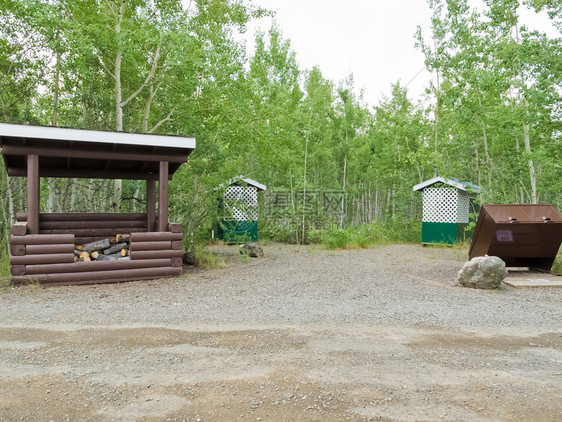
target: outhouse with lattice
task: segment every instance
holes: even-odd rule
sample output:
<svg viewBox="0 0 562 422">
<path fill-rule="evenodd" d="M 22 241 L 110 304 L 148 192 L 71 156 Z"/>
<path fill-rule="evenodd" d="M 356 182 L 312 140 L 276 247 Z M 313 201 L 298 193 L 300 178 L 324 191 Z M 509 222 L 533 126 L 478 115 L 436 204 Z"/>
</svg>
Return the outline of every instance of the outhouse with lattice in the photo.
<svg viewBox="0 0 562 422">
<path fill-rule="evenodd" d="M 216 189 L 223 194 L 218 200 L 218 209 L 217 207 L 218 219 L 216 229 L 218 239 L 228 243 L 237 243 L 256 242 L 258 239 L 258 192 L 266 190 L 266 186 L 251 179 L 245 177 L 241 175 L 231 179 Z"/>
<path fill-rule="evenodd" d="M 442 177 L 436 177 L 413 186 L 413 191 L 422 191 L 423 199 L 422 228 L 422 244 L 440 243 L 445 244 L 453 244 L 465 238 L 465 229 L 469 222 L 469 214 L 477 212 L 473 199 L 483 190 L 480 186 L 465 182 L 461 182 L 455 179 L 446 179 Z"/>
</svg>

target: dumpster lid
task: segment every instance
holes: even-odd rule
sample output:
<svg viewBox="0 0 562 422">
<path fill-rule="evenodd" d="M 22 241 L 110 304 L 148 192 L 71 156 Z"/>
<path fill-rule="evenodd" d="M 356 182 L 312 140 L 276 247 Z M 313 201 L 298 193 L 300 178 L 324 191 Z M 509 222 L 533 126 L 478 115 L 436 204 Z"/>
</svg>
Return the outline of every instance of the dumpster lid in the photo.
<svg viewBox="0 0 562 422">
<path fill-rule="evenodd" d="M 543 223 L 547 219 L 553 222 L 562 222 L 562 217 L 552 205 L 540 204 L 511 204 L 507 205 L 503 204 L 496 204 L 492 205 L 482 205 L 496 223 L 508 223 L 515 221 L 522 223 L 529 223 L 538 222 Z"/>
<path fill-rule="evenodd" d="M 536 204 L 528 204 L 490 205 L 486 204 L 481 207 L 469 251 L 469 259 L 483 255 L 497 256 L 504 260 L 507 267 L 526 267 L 538 269 L 542 271 L 550 271 L 560 247 L 562 240 L 562 217 L 552 205 Z"/>
</svg>

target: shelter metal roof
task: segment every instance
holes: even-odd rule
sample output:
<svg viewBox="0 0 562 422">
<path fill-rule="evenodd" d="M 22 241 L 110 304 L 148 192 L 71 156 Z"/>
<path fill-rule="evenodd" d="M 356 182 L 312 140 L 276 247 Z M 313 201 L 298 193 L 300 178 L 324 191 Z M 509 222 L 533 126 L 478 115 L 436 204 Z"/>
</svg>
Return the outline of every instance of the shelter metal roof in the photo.
<svg viewBox="0 0 562 422">
<path fill-rule="evenodd" d="M 469 193 L 478 193 L 485 189 L 484 188 L 467 182 L 461 182 L 456 179 L 448 179 L 441 177 L 435 177 L 414 186 L 412 191 L 419 191 L 432 186 L 438 183 L 448 184 L 449 185 Z"/>
<path fill-rule="evenodd" d="M 246 177 L 242 175 L 239 175 L 228 180 L 213 190 L 218 190 L 226 187 L 231 185 L 242 184 L 248 185 L 256 187 L 258 191 L 263 191 L 268 190 L 266 186 L 252 179 Z"/>
<path fill-rule="evenodd" d="M 39 176 L 44 177 L 63 177 L 109 179 L 132 179 L 141 180 L 158 178 L 160 161 L 167 161 L 169 165 L 169 179 L 195 149 L 195 139 L 187 137 L 102 131 L 41 126 L 34 126 L 0 123 L 0 144 L 7 171 L 9 176 L 27 176 L 26 155 L 35 154 L 39 156 Z"/>
</svg>

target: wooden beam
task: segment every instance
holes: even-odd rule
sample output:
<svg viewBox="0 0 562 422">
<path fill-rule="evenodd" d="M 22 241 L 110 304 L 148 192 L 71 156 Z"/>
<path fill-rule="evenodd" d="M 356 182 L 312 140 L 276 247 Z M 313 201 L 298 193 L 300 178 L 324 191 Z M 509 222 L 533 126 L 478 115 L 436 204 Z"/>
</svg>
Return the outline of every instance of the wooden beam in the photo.
<svg viewBox="0 0 562 422">
<path fill-rule="evenodd" d="M 29 234 L 25 236 L 10 236 L 10 245 L 38 245 L 61 244 L 74 244 L 74 240 L 75 238 L 73 234 L 58 234 L 54 235 L 34 234 Z M 157 239 L 160 240 L 166 240 L 164 239 Z M 176 239 L 169 239 L 172 240 L 178 240 Z"/>
<path fill-rule="evenodd" d="M 91 284 L 119 281 L 132 281 L 145 278 L 159 278 L 173 276 L 177 276 L 181 274 L 182 269 L 178 267 L 154 267 L 150 268 L 113 270 L 89 272 L 38 274 L 30 276 L 16 276 L 10 277 L 15 284 L 25 282 L 31 279 L 38 281 L 43 284 L 52 283 L 81 284 L 80 282 Z"/>
<path fill-rule="evenodd" d="M 85 170 L 73 169 L 73 170 L 41 168 L 39 171 L 39 177 L 81 178 L 104 179 L 116 179 L 139 180 L 157 180 L 159 176 L 157 173 L 146 172 L 114 171 L 90 170 Z M 24 177 L 28 175 L 26 169 L 15 167 L 8 167 L 7 170 L 8 175 L 12 177 Z"/>
<path fill-rule="evenodd" d="M 52 264 L 32 265 L 27 265 L 26 272 L 27 275 L 56 273 L 75 273 L 92 272 L 114 270 L 136 269 L 162 267 L 169 267 L 171 264 L 170 257 L 165 259 L 133 260 L 124 259 L 120 260 L 108 261 L 69 263 Z"/>
<path fill-rule="evenodd" d="M 168 189 L 169 163 L 166 161 L 161 161 L 159 170 L 159 205 L 158 209 L 159 215 L 158 232 L 166 232 L 168 229 Z"/>
<path fill-rule="evenodd" d="M 130 240 L 131 244 L 135 242 L 148 242 L 167 241 L 171 241 L 182 240 L 184 236 L 180 233 L 164 232 L 135 232 L 131 234 L 131 238 Z M 29 236 L 24 237 L 30 237 Z"/>
<path fill-rule="evenodd" d="M 40 213 L 40 219 L 42 222 L 69 221 L 102 221 L 106 222 L 125 221 L 145 221 L 145 213 Z M 26 213 L 16 213 L 16 220 L 19 222 L 23 222 L 27 220 L 27 216 Z"/>
<path fill-rule="evenodd" d="M 140 171 L 144 171 L 145 170 L 148 163 L 148 161 L 145 161 L 142 165 Z M 156 149 L 156 147 L 152 147 L 151 150 L 151 154 L 155 153 Z"/>
<path fill-rule="evenodd" d="M 172 241 L 154 241 L 150 242 L 134 242 L 130 244 L 130 251 L 142 251 L 165 250 L 173 250 L 172 245 Z"/>
<path fill-rule="evenodd" d="M 146 180 L 146 208 L 147 228 L 147 232 L 152 232 L 155 230 L 156 212 L 155 182 L 154 180 Z"/>
<path fill-rule="evenodd" d="M 167 258 L 181 258 L 184 252 L 180 250 L 154 250 L 140 251 L 136 251 L 130 250 L 130 258 L 133 262 L 136 260 L 164 259 Z"/>
<path fill-rule="evenodd" d="M 40 189 L 39 166 L 39 160 L 38 155 L 34 154 L 27 155 L 27 209 L 28 219 L 27 223 L 28 227 L 28 233 L 33 234 L 39 234 L 39 213 Z"/>
<path fill-rule="evenodd" d="M 66 263 L 73 263 L 74 259 L 74 254 L 72 251 L 71 253 L 53 254 L 41 254 L 18 256 L 10 256 L 10 265 L 36 265 L 43 264 Z"/>
<path fill-rule="evenodd" d="M 39 156 L 63 158 L 95 159 L 98 160 L 110 160 L 154 162 L 166 161 L 174 163 L 183 163 L 187 162 L 187 155 L 183 150 L 181 154 L 160 154 L 152 152 L 148 153 L 136 152 L 102 151 L 90 149 L 81 149 L 61 148 L 39 147 L 16 145 L 5 145 L 2 150 L 4 155 L 20 155 L 24 156 L 32 153 Z"/>
</svg>

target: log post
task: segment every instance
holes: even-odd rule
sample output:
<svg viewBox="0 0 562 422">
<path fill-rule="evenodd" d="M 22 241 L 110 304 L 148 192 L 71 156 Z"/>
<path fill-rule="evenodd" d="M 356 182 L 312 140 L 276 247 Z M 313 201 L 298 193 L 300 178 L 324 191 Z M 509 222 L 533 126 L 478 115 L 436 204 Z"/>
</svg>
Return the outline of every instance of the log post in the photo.
<svg viewBox="0 0 562 422">
<path fill-rule="evenodd" d="M 39 234 L 39 206 L 40 196 L 39 161 L 37 154 L 29 154 L 27 157 L 27 214 L 27 222 L 29 234 Z"/>
<path fill-rule="evenodd" d="M 155 192 L 155 180 L 146 180 L 146 203 L 147 225 L 147 231 L 151 232 L 155 230 L 156 201 Z"/>
<path fill-rule="evenodd" d="M 158 232 L 166 232 L 168 228 L 168 173 L 169 163 L 166 161 L 160 161 L 159 176 L 159 217 Z"/>
</svg>

